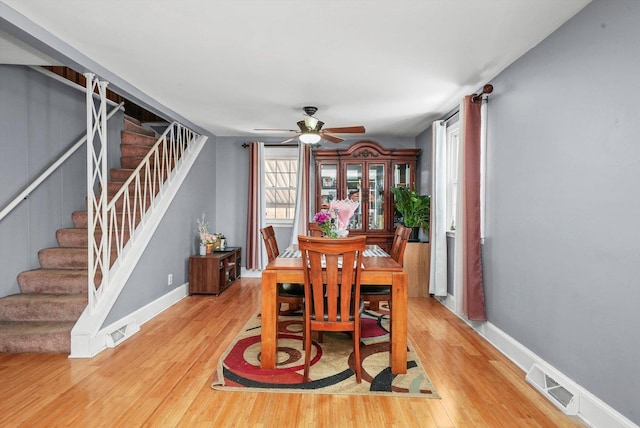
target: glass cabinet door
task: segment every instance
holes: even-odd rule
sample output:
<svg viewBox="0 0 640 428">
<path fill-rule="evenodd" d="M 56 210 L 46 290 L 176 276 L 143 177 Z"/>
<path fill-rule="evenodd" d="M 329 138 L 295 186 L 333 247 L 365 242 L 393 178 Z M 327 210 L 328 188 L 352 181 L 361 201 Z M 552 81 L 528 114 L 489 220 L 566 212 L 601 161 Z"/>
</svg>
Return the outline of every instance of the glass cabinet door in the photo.
<svg viewBox="0 0 640 428">
<path fill-rule="evenodd" d="M 401 187 L 414 188 L 415 186 L 414 178 L 412 174 L 412 169 L 413 163 L 407 163 L 401 162 L 395 163 L 394 161 L 393 166 L 393 179 L 392 177 L 394 187 Z M 396 209 L 394 203 L 393 214 L 393 219 L 392 219 L 394 228 L 402 224 L 402 214 Z"/>
<path fill-rule="evenodd" d="M 393 183 L 394 187 L 405 187 L 412 188 L 411 177 L 411 165 L 408 163 L 394 163 L 393 168 L 394 168 L 393 175 Z"/>
<path fill-rule="evenodd" d="M 368 230 L 380 230 L 385 229 L 385 196 L 384 192 L 385 172 L 385 164 L 368 164 Z"/>
<path fill-rule="evenodd" d="M 321 164 L 320 167 L 320 195 L 319 208 L 328 208 L 331 201 L 337 198 L 337 164 Z"/>
<path fill-rule="evenodd" d="M 363 215 L 362 217 L 363 210 L 362 206 L 363 202 L 362 192 L 363 172 L 363 164 L 346 164 L 345 190 L 344 195 L 349 199 L 360 202 L 360 204 L 349 222 L 348 229 L 363 229 Z"/>
</svg>

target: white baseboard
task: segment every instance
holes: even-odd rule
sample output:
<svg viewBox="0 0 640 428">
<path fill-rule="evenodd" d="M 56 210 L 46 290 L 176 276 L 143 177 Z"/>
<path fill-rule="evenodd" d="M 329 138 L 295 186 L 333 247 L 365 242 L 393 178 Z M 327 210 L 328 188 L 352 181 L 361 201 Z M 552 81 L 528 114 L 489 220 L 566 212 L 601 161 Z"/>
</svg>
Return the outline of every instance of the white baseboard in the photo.
<svg viewBox="0 0 640 428">
<path fill-rule="evenodd" d="M 577 416 L 590 426 L 597 428 L 640 428 L 634 423 L 575 382 L 503 331 L 489 322 L 478 323 L 469 321 L 457 314 L 454 308 L 454 297 L 449 295 L 445 298 L 437 298 L 441 303 L 468 324 L 492 345 L 518 366 L 526 374 L 534 364 L 543 368 L 545 372 L 552 373 L 565 382 L 577 393 L 579 400 L 579 407 Z"/>
</svg>

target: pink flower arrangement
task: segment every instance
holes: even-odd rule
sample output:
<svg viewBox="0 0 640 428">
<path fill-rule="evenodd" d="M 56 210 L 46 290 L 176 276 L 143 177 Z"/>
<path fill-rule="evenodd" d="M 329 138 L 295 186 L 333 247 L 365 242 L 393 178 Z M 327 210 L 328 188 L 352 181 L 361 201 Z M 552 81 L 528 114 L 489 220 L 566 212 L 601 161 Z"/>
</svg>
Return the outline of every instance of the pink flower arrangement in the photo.
<svg viewBox="0 0 640 428">
<path fill-rule="evenodd" d="M 330 205 L 330 209 L 336 212 L 337 216 L 337 230 L 346 230 L 348 225 L 351 218 L 354 214 L 359 205 L 359 201 L 353 201 L 349 199 L 343 200 L 337 200 L 331 201 Z"/>
<path fill-rule="evenodd" d="M 333 214 L 329 211 L 321 211 L 316 213 L 314 217 L 314 221 L 322 230 L 325 236 L 334 238 L 339 236 L 338 235 L 335 230 L 335 220 Z"/>
</svg>

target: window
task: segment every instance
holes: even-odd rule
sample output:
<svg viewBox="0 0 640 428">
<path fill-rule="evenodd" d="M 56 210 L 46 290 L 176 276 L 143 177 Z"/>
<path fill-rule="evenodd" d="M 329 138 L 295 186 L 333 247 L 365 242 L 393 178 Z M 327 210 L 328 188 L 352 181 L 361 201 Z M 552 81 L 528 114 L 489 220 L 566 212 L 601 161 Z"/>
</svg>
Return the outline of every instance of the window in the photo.
<svg viewBox="0 0 640 428">
<path fill-rule="evenodd" d="M 457 202 L 458 154 L 460 135 L 459 121 L 447 127 L 446 155 L 447 159 L 447 182 L 446 186 L 447 190 L 447 206 L 446 208 L 447 230 L 455 231 L 455 222 Z"/>
<path fill-rule="evenodd" d="M 285 147 L 265 147 L 265 185 L 266 219 L 268 223 L 275 224 L 290 224 L 294 220 L 297 190 L 298 162 L 297 148 Z"/>
</svg>

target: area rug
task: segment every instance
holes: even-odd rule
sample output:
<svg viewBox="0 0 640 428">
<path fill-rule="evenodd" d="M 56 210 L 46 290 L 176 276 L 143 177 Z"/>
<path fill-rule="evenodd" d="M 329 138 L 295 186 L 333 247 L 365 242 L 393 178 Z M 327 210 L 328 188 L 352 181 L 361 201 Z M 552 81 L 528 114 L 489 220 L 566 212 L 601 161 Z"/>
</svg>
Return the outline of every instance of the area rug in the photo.
<svg viewBox="0 0 640 428">
<path fill-rule="evenodd" d="M 310 372 L 310 382 L 302 383 L 304 368 L 304 354 L 302 336 L 302 317 L 298 312 L 279 317 L 277 360 L 275 370 L 264 370 L 260 368 L 261 321 L 259 314 L 253 316 L 219 361 L 212 385 L 215 390 L 256 391 L 302 393 L 410 396 L 428 398 L 440 398 L 409 343 L 408 353 L 407 374 L 393 375 L 389 366 L 389 317 L 382 312 L 364 311 L 361 332 L 362 383 L 356 383 L 352 338 L 344 333 L 323 333 L 323 343 L 317 343 L 315 333 L 312 348 Z"/>
</svg>

